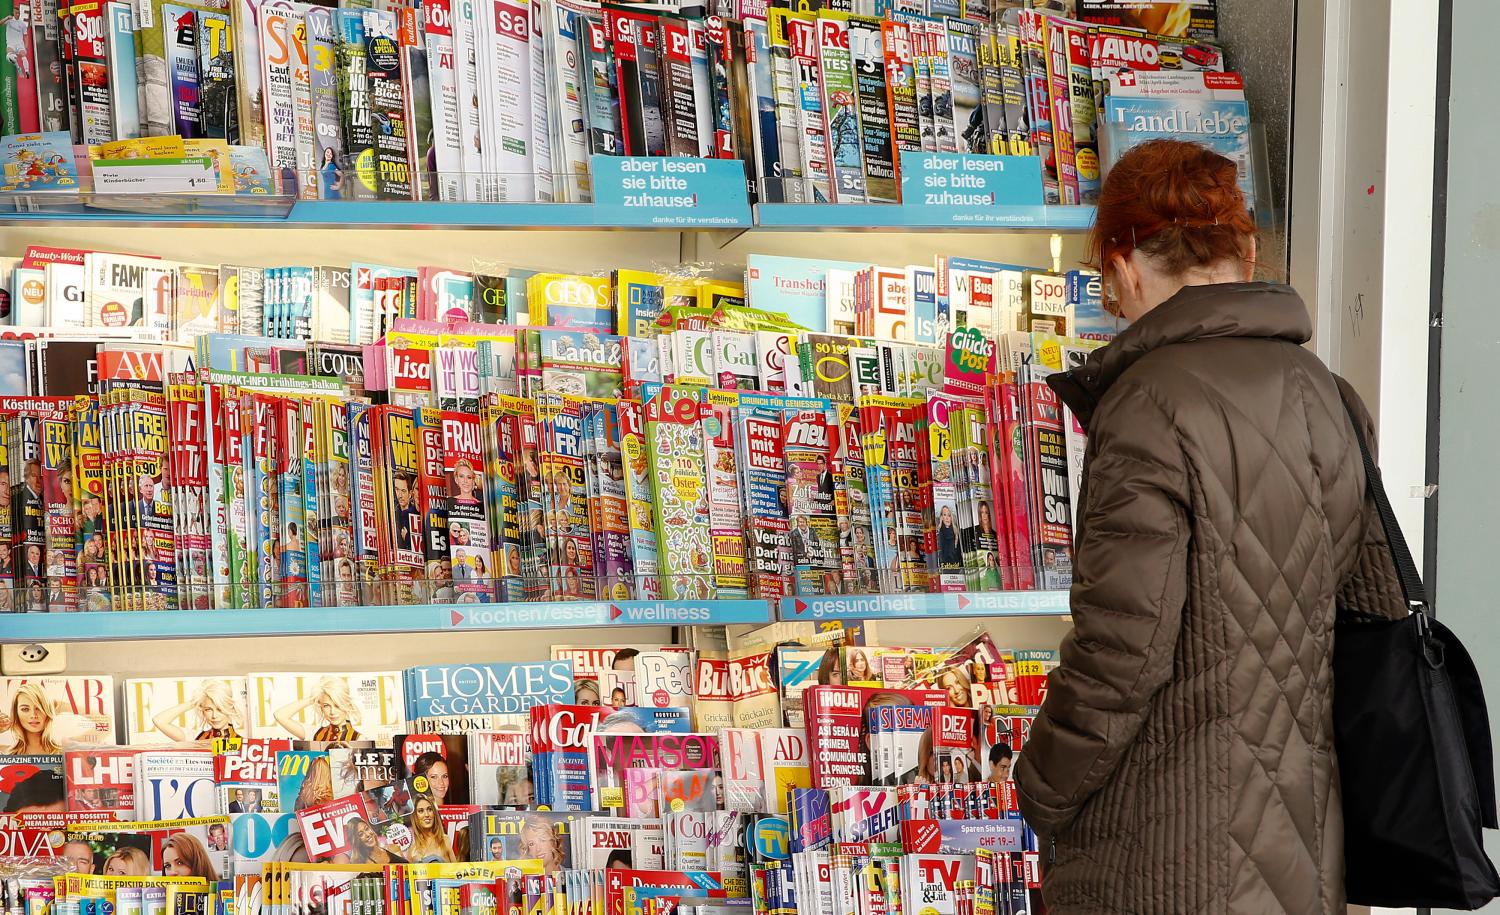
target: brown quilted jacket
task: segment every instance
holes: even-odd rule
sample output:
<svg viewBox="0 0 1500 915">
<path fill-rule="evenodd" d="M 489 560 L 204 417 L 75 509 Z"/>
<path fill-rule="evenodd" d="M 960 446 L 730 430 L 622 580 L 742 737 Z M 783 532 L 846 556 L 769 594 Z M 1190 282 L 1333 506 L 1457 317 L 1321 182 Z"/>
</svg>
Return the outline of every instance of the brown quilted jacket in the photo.
<svg viewBox="0 0 1500 915">
<path fill-rule="evenodd" d="M 1299 296 L 1286 286 L 1256 283 L 1187 287 L 1052 384 L 1090 432 L 1071 601 L 1074 625 L 1015 773 L 1022 813 L 1042 838 L 1043 895 L 1051 915 L 1059 913 L 1322 913 L 1343 910 L 1342 827 L 1331 724 L 1331 650 L 1336 597 L 1389 616 L 1405 613 L 1373 505 L 1366 505 L 1361 457 L 1332 375 L 1303 345 L 1311 336 L 1310 318 Z"/>
</svg>

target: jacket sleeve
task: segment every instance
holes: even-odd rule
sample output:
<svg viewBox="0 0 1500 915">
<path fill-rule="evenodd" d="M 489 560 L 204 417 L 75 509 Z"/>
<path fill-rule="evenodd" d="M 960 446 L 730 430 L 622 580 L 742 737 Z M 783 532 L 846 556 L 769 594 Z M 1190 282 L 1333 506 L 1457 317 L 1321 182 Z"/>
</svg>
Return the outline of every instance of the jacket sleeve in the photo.
<svg viewBox="0 0 1500 915">
<path fill-rule="evenodd" d="M 1087 800 L 1108 780 L 1139 733 L 1149 700 L 1168 680 L 1187 593 L 1187 560 L 1190 535 L 1187 461 L 1176 428 L 1145 389 L 1115 385 L 1108 406 L 1095 415 L 1092 458 L 1088 470 L 1071 596 L 1074 627 L 1062 642 L 1059 667 L 1050 674 L 1047 696 L 1018 760 L 1015 776 L 1021 811 L 1029 825 L 1041 835 L 1055 836 L 1069 825 Z"/>
<path fill-rule="evenodd" d="M 1381 523 L 1379 513 L 1373 500 L 1365 492 L 1362 496 L 1362 508 L 1358 521 L 1361 531 L 1352 566 L 1341 583 L 1337 600 L 1339 606 L 1357 608 L 1364 612 L 1399 620 L 1409 613 Z M 1374 422 L 1363 402 L 1348 383 L 1340 376 L 1335 376 L 1340 392 L 1363 432 L 1374 459 L 1378 461 L 1378 445 Z M 1362 464 L 1357 442 L 1351 439 L 1352 459 L 1355 466 Z"/>
</svg>

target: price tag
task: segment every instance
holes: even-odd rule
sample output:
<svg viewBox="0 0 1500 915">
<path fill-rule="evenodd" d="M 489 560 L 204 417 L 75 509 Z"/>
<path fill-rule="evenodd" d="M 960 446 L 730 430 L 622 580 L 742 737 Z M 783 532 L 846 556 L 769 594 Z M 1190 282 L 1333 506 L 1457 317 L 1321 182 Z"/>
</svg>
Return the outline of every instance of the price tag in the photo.
<svg viewBox="0 0 1500 915">
<path fill-rule="evenodd" d="M 744 166 L 737 160 L 702 159 L 675 157 L 633 157 L 593 156 L 592 161 L 594 181 L 596 222 L 600 224 L 723 227 L 750 226 L 751 216 L 746 194 Z"/>
<path fill-rule="evenodd" d="M 103 160 L 92 163 L 93 184 L 95 193 L 114 193 L 146 195 L 180 193 L 215 193 L 218 189 L 218 179 L 211 159 L 207 157 Z"/>
</svg>

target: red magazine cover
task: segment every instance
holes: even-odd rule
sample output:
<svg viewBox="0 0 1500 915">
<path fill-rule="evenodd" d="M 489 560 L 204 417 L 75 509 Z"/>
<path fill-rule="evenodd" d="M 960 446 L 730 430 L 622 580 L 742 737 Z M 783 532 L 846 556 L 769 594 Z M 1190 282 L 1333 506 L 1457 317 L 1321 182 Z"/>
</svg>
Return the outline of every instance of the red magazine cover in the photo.
<svg viewBox="0 0 1500 915">
<path fill-rule="evenodd" d="M 422 542 L 424 591 L 434 603 L 453 603 L 453 568 L 449 552 L 448 491 L 444 474 L 444 458 L 442 434 L 442 412 L 432 408 L 422 408 L 413 412 L 419 444 L 419 486 L 423 528 L 427 534 Z"/>
<path fill-rule="evenodd" d="M 457 600 L 487 602 L 494 598 L 494 581 L 503 574 L 496 569 L 490 536 L 491 524 L 487 509 L 488 501 L 480 422 L 475 416 L 455 411 L 445 411 L 441 416 L 443 466 L 448 498 L 448 540 Z"/>
<path fill-rule="evenodd" d="M 803 694 L 810 748 L 812 786 L 823 788 L 839 785 L 869 785 L 871 777 L 866 709 L 873 706 L 896 705 L 927 705 L 939 707 L 945 704 L 947 694 L 941 690 L 913 690 L 815 685 Z"/>
<path fill-rule="evenodd" d="M 309 860 L 342 863 L 365 863 L 369 861 L 372 848 L 371 835 L 363 829 L 369 825 L 370 816 L 362 795 L 356 794 L 305 808 L 295 814 Z"/>
<path fill-rule="evenodd" d="M 1055 392 L 1047 385 L 1040 364 L 1027 367 L 1036 377 L 1025 384 L 1023 392 L 1027 454 L 1026 476 L 1031 494 L 1030 509 L 1036 536 L 1033 546 L 1036 568 L 1041 580 L 1038 584 L 1043 589 L 1066 590 L 1072 583 L 1072 533 L 1066 445 L 1061 404 Z"/>
<path fill-rule="evenodd" d="M 68 811 L 105 811 L 116 815 L 117 819 L 128 820 L 133 817 L 135 808 L 134 787 L 134 765 L 139 748 L 112 748 L 108 749 L 72 750 L 65 752 L 67 791 L 67 807 Z"/>
<path fill-rule="evenodd" d="M 260 811 L 264 809 L 277 809 L 279 802 L 277 795 L 277 753 L 292 750 L 292 740 L 284 738 L 242 738 L 235 749 L 214 753 L 214 780 L 222 811 L 231 814 Z"/>
<path fill-rule="evenodd" d="M 937 710 L 932 723 L 932 745 L 936 763 L 937 781 L 946 784 L 978 782 L 982 777 L 977 757 L 977 746 L 975 737 L 976 717 L 974 710 L 946 706 Z"/>
<path fill-rule="evenodd" d="M 996 498 L 997 530 L 1003 532 L 1002 540 L 1008 549 L 1002 558 L 1014 571 L 1014 588 L 1022 590 L 1034 589 L 1036 585 L 1029 507 L 1026 496 L 1026 449 L 1021 423 L 1020 389 L 1012 376 L 996 387 L 997 402 L 992 414 L 997 419 L 992 435 L 994 454 L 992 461 L 1001 489 Z"/>
<path fill-rule="evenodd" d="M 695 895 L 717 893 L 721 898 L 724 892 L 720 872 L 694 871 L 643 870 L 611 868 L 605 870 L 605 910 L 608 915 L 623 915 L 626 911 L 626 893 L 629 888 L 680 888 L 694 891 Z"/>
<path fill-rule="evenodd" d="M 67 816 L 59 813 L 41 814 L 16 814 L 0 816 L 0 858 L 48 858 L 59 857 L 64 853 L 63 830 L 67 823 Z M 92 855 L 88 867 L 92 870 Z"/>
<path fill-rule="evenodd" d="M 467 859 L 469 846 L 469 820 L 472 814 L 480 812 L 483 808 L 474 804 L 451 804 L 439 806 L 439 819 L 453 856 L 450 861 L 463 861 Z"/>
</svg>

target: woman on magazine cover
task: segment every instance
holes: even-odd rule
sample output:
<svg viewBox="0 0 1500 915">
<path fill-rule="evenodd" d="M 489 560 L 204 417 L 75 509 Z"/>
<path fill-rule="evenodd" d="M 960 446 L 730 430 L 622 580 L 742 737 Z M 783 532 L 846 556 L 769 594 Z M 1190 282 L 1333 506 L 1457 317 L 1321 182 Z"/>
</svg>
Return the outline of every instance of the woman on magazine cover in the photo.
<svg viewBox="0 0 1500 915">
<path fill-rule="evenodd" d="M 153 717 L 153 726 L 167 738 L 174 741 L 193 740 L 207 740 L 222 737 L 235 737 L 243 733 L 244 715 L 228 682 L 216 678 L 203 681 L 188 700 L 165 710 Z M 195 737 L 189 738 L 186 731 L 176 725 L 175 721 L 190 710 L 195 714 L 197 733 Z"/>
<path fill-rule="evenodd" d="M 430 797 L 417 797 L 411 819 L 413 842 L 407 852 L 408 859 L 415 862 L 453 862 L 457 860 L 443 828 L 437 806 Z"/>
<path fill-rule="evenodd" d="M 319 682 L 317 689 L 310 695 L 274 710 L 274 719 L 297 739 L 320 741 L 350 741 L 360 739 L 356 727 L 361 721 L 361 712 L 354 702 L 347 682 L 339 676 L 324 676 Z M 321 724 L 309 739 L 306 725 L 297 719 L 307 707 L 313 707 Z"/>
<path fill-rule="evenodd" d="M 107 856 L 101 869 L 102 874 L 108 876 L 123 876 L 144 877 L 151 874 L 151 863 L 147 854 L 142 850 L 133 846 L 121 846 Z"/>
<path fill-rule="evenodd" d="M 42 682 L 33 680 L 19 686 L 11 702 L 4 731 L 0 733 L 0 754 L 21 755 L 55 754 L 63 751 L 53 736 L 54 716 L 54 705 L 47 696 Z"/>
<path fill-rule="evenodd" d="M 562 835 L 554 828 L 554 824 L 544 816 L 533 815 L 525 818 L 522 825 L 517 850 L 517 857 L 521 859 L 535 858 L 541 861 L 543 874 L 551 874 L 566 867 L 568 863 Z"/>
<path fill-rule="evenodd" d="M 209 857 L 207 850 L 197 838 L 186 833 L 176 833 L 167 839 L 162 849 L 162 876 L 200 877 L 212 883 L 218 882 L 218 874 Z"/>
<path fill-rule="evenodd" d="M 361 817 L 357 815 L 347 818 L 345 827 L 347 839 L 350 846 L 349 863 L 382 865 L 408 863 L 406 858 L 383 845 L 380 834 L 372 825 Z"/>
<path fill-rule="evenodd" d="M 429 751 L 418 755 L 412 764 L 411 777 L 423 776 L 427 778 L 431 795 L 436 804 L 441 805 L 447 803 L 447 796 L 450 790 L 451 780 L 448 763 L 439 752 Z"/>
<path fill-rule="evenodd" d="M 867 654 L 864 650 L 853 648 L 845 648 L 846 657 L 845 661 L 846 667 L 845 679 L 847 683 L 879 682 L 879 679 L 872 669 Z"/>
<path fill-rule="evenodd" d="M 333 800 L 332 768 L 329 758 L 325 753 L 311 759 L 293 806 L 295 812 Z"/>
<path fill-rule="evenodd" d="M 1332 652 L 1336 603 L 1399 618 L 1407 614 L 1374 506 L 1366 500 L 1364 471 L 1350 411 L 1373 442 L 1373 428 L 1356 395 L 1306 348 L 1313 322 L 1298 293 L 1284 285 L 1253 282 L 1257 229 L 1240 190 L 1235 163 L 1194 143 L 1162 139 L 1138 145 L 1119 159 L 1102 184 L 1092 242 L 1109 309 L 1131 325 L 1079 367 L 1047 381 L 1089 433 L 1071 588 L 1072 630 L 1065 638 L 1042 705 L 1014 768 L 1022 815 L 1042 839 L 1043 898 L 1056 913 L 1303 913 L 1344 911 L 1344 854 L 1332 719 Z"/>
</svg>

